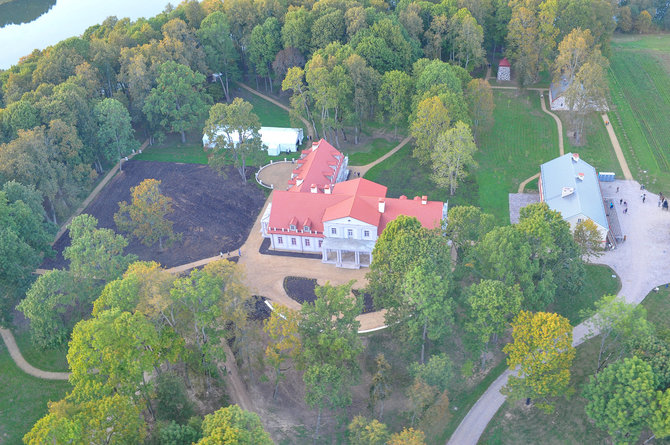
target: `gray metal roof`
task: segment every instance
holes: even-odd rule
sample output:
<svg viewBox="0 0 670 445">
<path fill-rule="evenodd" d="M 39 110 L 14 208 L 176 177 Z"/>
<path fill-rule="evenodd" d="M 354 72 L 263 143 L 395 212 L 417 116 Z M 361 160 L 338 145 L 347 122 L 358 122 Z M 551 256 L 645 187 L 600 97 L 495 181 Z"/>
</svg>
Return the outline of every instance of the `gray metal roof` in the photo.
<svg viewBox="0 0 670 445">
<path fill-rule="evenodd" d="M 541 165 L 542 193 L 543 199 L 552 210 L 559 211 L 565 220 L 581 213 L 603 227 L 608 228 L 608 224 L 596 170 L 589 164 L 581 159 L 574 161 L 572 152 Z M 574 192 L 562 198 L 562 196 L 564 187 L 573 188 Z M 578 179 L 579 173 L 585 174 L 583 180 Z"/>
</svg>

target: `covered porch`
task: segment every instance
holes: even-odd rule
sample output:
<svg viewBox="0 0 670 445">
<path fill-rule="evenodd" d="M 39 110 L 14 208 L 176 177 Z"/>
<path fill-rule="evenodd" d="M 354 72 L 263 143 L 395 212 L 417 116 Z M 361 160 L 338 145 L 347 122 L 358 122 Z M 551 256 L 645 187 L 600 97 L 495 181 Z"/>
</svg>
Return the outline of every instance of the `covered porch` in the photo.
<svg viewBox="0 0 670 445">
<path fill-rule="evenodd" d="M 372 251 L 376 241 L 368 240 L 362 240 L 347 238 L 325 238 L 322 245 L 322 262 L 336 265 L 338 267 L 357 269 L 361 267 L 369 267 L 372 260 Z"/>
</svg>

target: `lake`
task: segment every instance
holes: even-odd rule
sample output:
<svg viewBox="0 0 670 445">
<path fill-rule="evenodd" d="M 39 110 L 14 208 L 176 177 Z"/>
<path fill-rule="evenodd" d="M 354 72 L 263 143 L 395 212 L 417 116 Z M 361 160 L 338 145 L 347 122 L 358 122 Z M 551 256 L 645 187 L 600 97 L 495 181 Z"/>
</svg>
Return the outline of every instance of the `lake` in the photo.
<svg viewBox="0 0 670 445">
<path fill-rule="evenodd" d="M 43 49 L 64 39 L 82 34 L 89 27 L 100 23 L 110 16 L 128 17 L 134 20 L 141 17 L 151 17 L 163 11 L 169 0 L 4 0 L 0 0 L 0 61 L 0 69 L 6 69 L 17 63 L 20 58 L 29 54 L 35 49 Z"/>
</svg>

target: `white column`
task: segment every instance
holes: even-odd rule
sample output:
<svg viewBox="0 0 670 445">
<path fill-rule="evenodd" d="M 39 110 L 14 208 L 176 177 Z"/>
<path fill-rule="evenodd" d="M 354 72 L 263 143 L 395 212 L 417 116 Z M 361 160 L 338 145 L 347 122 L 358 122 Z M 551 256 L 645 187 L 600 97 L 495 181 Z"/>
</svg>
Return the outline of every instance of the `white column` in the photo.
<svg viewBox="0 0 670 445">
<path fill-rule="evenodd" d="M 359 251 L 355 251 L 355 264 L 359 266 L 360 264 L 360 260 Z"/>
<path fill-rule="evenodd" d="M 341 251 L 339 248 L 337 251 L 337 266 L 341 266 L 342 262 L 342 258 Z"/>
</svg>

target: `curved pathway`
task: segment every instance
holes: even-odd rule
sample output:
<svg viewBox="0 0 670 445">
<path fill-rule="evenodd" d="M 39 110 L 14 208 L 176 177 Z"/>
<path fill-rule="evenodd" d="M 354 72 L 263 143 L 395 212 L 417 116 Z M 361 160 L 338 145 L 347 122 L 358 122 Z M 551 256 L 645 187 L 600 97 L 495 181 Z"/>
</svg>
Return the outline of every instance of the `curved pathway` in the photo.
<svg viewBox="0 0 670 445">
<path fill-rule="evenodd" d="M 525 180 L 519 185 L 517 194 L 518 193 L 523 193 L 525 188 L 528 183 L 535 179 L 539 178 L 540 174 L 541 173 L 538 173 Z"/>
<path fill-rule="evenodd" d="M 12 332 L 8 329 L 0 328 L 0 334 L 2 337 L 11 357 L 18 367 L 29 375 L 42 379 L 49 380 L 68 380 L 70 374 L 67 372 L 58 372 L 44 371 L 36 368 L 29 364 L 22 355 L 19 350 Z"/>
<path fill-rule="evenodd" d="M 369 170 L 376 165 L 382 162 L 393 155 L 406 145 L 412 138 L 411 136 L 407 136 L 406 138 L 401 141 L 391 150 L 384 155 L 372 162 L 368 164 L 361 166 L 349 166 L 349 169 L 354 173 L 360 173 L 360 176 L 364 176 L 367 172 Z"/>
<path fill-rule="evenodd" d="M 253 94 L 258 96 L 289 112 L 291 112 L 290 108 L 275 99 L 260 92 L 241 82 L 237 82 L 237 85 L 250 92 Z M 306 120 L 303 116 L 299 116 L 300 120 L 302 121 L 306 128 L 309 136 L 314 140 L 314 130 L 310 122 Z"/>
<path fill-rule="evenodd" d="M 551 116 L 552 116 L 556 123 L 557 124 L 558 132 L 559 151 L 561 156 L 565 155 L 564 154 L 563 132 L 563 128 L 561 120 L 558 116 L 547 109 L 545 103 L 545 99 L 544 90 L 539 90 L 543 92 L 540 99 L 542 111 Z"/>
</svg>

